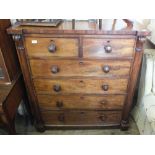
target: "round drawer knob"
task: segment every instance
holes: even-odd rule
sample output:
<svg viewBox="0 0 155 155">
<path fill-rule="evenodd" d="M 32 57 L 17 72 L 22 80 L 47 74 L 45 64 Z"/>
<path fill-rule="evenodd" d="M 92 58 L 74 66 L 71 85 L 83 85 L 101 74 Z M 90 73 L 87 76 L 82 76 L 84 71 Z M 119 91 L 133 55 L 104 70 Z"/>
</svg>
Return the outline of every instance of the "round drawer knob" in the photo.
<svg viewBox="0 0 155 155">
<path fill-rule="evenodd" d="M 105 45 L 104 48 L 106 53 L 110 53 L 112 51 L 112 47 L 109 45 Z"/>
<path fill-rule="evenodd" d="M 63 107 L 63 102 L 61 101 L 57 101 L 56 104 L 56 106 L 60 108 Z"/>
<path fill-rule="evenodd" d="M 54 85 L 53 88 L 54 91 L 57 92 L 61 91 L 61 86 L 59 85 Z"/>
<path fill-rule="evenodd" d="M 52 42 L 48 47 L 49 52 L 53 53 L 56 52 L 56 46 L 54 42 L 52 40 Z"/>
<path fill-rule="evenodd" d="M 104 91 L 108 91 L 109 87 L 106 83 L 105 85 L 102 85 L 102 88 Z"/>
<path fill-rule="evenodd" d="M 99 116 L 99 117 L 101 121 L 105 121 L 106 120 L 106 116 L 104 115 L 103 115 Z"/>
<path fill-rule="evenodd" d="M 52 66 L 51 71 L 54 75 L 55 74 L 59 72 L 59 70 L 58 66 Z"/>
<path fill-rule="evenodd" d="M 103 70 L 106 74 L 107 73 L 110 71 L 110 67 L 106 65 L 104 67 L 103 65 Z"/>
<path fill-rule="evenodd" d="M 58 120 L 62 122 L 64 122 L 65 116 L 64 118 L 64 114 L 60 114 L 58 117 Z"/>
</svg>

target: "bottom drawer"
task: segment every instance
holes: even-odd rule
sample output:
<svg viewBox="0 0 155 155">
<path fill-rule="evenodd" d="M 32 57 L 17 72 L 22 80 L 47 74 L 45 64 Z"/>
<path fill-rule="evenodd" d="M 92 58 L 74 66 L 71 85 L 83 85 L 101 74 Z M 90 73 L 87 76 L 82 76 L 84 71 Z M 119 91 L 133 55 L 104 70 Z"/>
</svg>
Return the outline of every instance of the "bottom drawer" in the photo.
<svg viewBox="0 0 155 155">
<path fill-rule="evenodd" d="M 42 110 L 42 117 L 45 124 L 45 125 L 56 126 L 62 125 L 71 126 L 92 126 L 105 125 L 120 124 L 121 118 L 121 111 L 45 111 L 43 112 Z"/>
</svg>

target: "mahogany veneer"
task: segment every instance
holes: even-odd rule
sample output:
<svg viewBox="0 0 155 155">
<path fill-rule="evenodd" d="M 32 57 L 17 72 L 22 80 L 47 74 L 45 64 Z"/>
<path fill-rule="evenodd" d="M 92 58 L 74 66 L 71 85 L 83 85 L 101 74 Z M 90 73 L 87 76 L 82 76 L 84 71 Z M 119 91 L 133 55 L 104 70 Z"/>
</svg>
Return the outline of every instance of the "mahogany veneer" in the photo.
<svg viewBox="0 0 155 155">
<path fill-rule="evenodd" d="M 133 29 L 137 26 L 129 20 L 124 19 L 127 25 L 125 28 L 123 21 L 115 20 L 100 20 L 99 25 L 95 22 L 82 21 L 72 22 L 67 21 L 62 23 L 57 27 L 40 27 L 16 25 L 8 29 L 8 33 L 13 35 L 16 45 L 17 51 L 28 92 L 36 122 L 36 127 L 40 132 L 52 127 L 94 127 L 119 126 L 123 129 L 128 129 L 128 120 L 131 107 L 136 84 L 140 68 L 143 51 L 143 45 L 145 38 L 150 33 L 147 31 Z"/>
</svg>

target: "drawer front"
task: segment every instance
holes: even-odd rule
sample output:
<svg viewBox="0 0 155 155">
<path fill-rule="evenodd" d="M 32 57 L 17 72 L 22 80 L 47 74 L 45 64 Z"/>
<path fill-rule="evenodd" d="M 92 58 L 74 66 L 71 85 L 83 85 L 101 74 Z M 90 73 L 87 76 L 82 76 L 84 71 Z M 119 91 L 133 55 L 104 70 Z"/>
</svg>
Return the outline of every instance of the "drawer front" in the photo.
<svg viewBox="0 0 155 155">
<path fill-rule="evenodd" d="M 134 49 L 135 39 L 84 39 L 83 42 L 83 55 L 85 58 L 90 57 L 94 57 L 92 58 L 99 57 L 133 57 L 134 51 Z"/>
<path fill-rule="evenodd" d="M 46 125 L 54 125 L 52 126 L 61 125 L 75 125 L 79 126 L 81 125 L 85 126 L 90 125 L 90 126 L 112 124 L 119 124 L 121 119 L 121 112 L 119 111 L 83 111 L 44 111 L 43 113 L 42 111 L 42 116 L 43 120 Z"/>
<path fill-rule="evenodd" d="M 131 65 L 130 61 L 121 61 L 113 60 L 115 61 L 110 60 L 90 61 L 80 60 L 82 61 L 74 60 L 36 60 L 32 59 L 34 60 L 30 60 L 31 69 L 32 71 L 32 75 L 35 77 L 56 77 L 61 76 L 59 77 L 76 76 L 99 76 L 103 77 L 120 76 L 129 76 L 130 66 Z"/>
<path fill-rule="evenodd" d="M 93 109 L 91 110 L 98 109 L 106 110 L 115 109 L 122 109 L 125 99 L 125 95 L 37 95 L 38 97 L 39 104 L 41 109 L 48 110 L 52 110 L 69 109 Z"/>
<path fill-rule="evenodd" d="M 26 37 L 25 39 L 27 51 L 28 52 L 28 56 L 33 57 L 78 57 L 78 39 L 74 38 L 36 38 Z"/>
<path fill-rule="evenodd" d="M 126 93 L 127 87 L 128 79 L 68 79 L 69 78 L 65 79 L 50 80 L 42 79 L 34 79 L 34 83 L 35 87 L 37 93 L 42 94 L 57 94 L 74 93 L 99 94 L 117 94 Z"/>
</svg>

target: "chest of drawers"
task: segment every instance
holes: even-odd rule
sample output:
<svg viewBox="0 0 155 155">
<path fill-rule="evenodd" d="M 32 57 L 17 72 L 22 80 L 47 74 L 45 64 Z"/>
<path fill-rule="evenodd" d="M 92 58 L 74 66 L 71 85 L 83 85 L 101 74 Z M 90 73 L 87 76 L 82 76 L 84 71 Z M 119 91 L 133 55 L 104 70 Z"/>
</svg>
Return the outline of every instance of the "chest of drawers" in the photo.
<svg viewBox="0 0 155 155">
<path fill-rule="evenodd" d="M 73 30 L 70 22 L 64 22 L 56 28 L 32 27 L 16 26 L 8 29 L 8 33 L 13 34 L 21 66 L 35 119 L 37 129 L 42 130 L 54 127 L 107 127 L 114 126 L 121 127 L 124 129 L 128 128 L 128 120 L 135 88 L 140 67 L 143 51 L 143 42 L 148 33 L 148 32 L 129 30 L 110 30 L 106 31 L 103 26 L 100 30 L 97 24 L 93 23 L 83 22 L 80 28 L 76 27 Z M 86 25 L 82 28 L 81 30 L 82 25 Z"/>
</svg>

